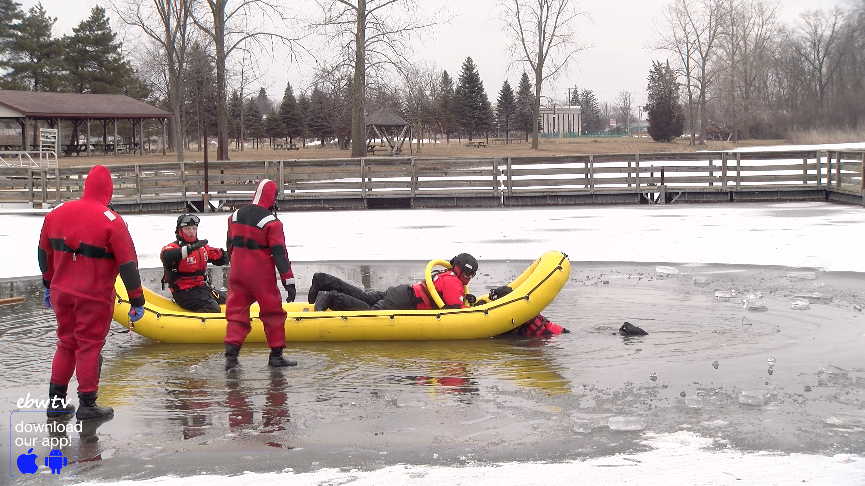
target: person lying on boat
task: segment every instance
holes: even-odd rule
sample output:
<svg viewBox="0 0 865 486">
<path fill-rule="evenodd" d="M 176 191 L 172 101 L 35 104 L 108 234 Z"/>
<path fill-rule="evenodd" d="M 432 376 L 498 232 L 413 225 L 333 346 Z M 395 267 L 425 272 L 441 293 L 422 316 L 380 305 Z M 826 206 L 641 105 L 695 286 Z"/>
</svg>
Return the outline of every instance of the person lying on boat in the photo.
<svg viewBox="0 0 865 486">
<path fill-rule="evenodd" d="M 501 334 L 496 337 L 502 337 L 514 335 L 518 336 L 537 337 L 547 337 L 553 335 L 571 332 L 565 328 L 554 323 L 540 313 L 533 318 L 510 331 Z M 505 296 L 512 292 L 511 286 L 502 286 L 490 291 L 489 296 L 490 302 Z M 488 302 L 484 299 L 480 299 L 476 301 L 475 305 L 481 305 Z"/>
<path fill-rule="evenodd" d="M 210 286 L 205 279 L 206 266 L 209 262 L 220 267 L 228 262 L 228 254 L 225 250 L 209 246 L 207 239 L 199 240 L 197 234 L 200 218 L 191 214 L 184 214 L 178 217 L 175 231 L 176 241 L 166 245 L 161 249 L 160 258 L 165 270 L 162 282 L 164 288 L 167 283 L 175 302 L 181 307 L 191 312 L 208 313 L 221 313 L 220 304 L 226 303 L 226 294 Z"/>
<path fill-rule="evenodd" d="M 334 310 L 433 310 L 434 303 L 429 293 L 425 282 L 393 286 L 384 291 L 366 291 L 327 273 L 315 273 L 308 296 L 308 302 L 315 305 L 315 311 Z M 475 296 L 465 293 L 465 287 L 476 274 L 478 267 L 476 259 L 468 253 L 461 253 L 450 260 L 451 269 L 434 273 L 432 277 L 434 286 L 448 309 L 468 308 L 475 300 Z"/>
</svg>

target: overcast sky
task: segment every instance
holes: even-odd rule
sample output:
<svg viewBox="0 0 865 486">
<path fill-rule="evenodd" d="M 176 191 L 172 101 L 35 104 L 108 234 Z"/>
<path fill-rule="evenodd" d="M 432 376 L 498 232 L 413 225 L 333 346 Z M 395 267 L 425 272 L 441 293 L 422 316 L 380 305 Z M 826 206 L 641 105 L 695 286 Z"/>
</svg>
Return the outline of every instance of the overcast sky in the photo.
<svg viewBox="0 0 865 486">
<path fill-rule="evenodd" d="M 569 86 L 593 90 L 600 101 L 613 102 L 621 90 L 632 92 L 638 102 L 644 102 L 647 75 L 653 59 L 666 59 L 665 53 L 652 51 L 648 48 L 655 30 L 655 22 L 660 20 L 662 9 L 671 0 L 620 0 L 596 2 L 581 1 L 576 4 L 592 18 L 579 18 L 575 25 L 583 43 L 592 46 L 576 56 L 568 72 L 559 77 L 554 85 L 546 86 L 543 94 L 556 99 L 566 100 Z M 433 6 L 445 4 L 453 16 L 451 23 L 439 27 L 425 39 L 415 53 L 415 58 L 449 72 L 453 78 L 457 77 L 464 59 L 470 55 L 476 64 L 490 100 L 494 102 L 503 83 L 507 79 L 515 89 L 523 69 L 511 66 L 500 20 L 500 0 L 423 0 L 422 4 Z M 262 65 L 270 67 L 261 82 L 272 99 L 280 100 L 288 80 L 297 91 L 309 83 L 308 71 L 300 64 L 286 64 L 285 59 L 263 60 Z M 71 33 L 72 28 L 88 16 L 93 5 L 107 3 L 91 0 L 41 0 L 50 15 L 58 18 L 55 28 L 55 36 Z M 782 21 L 792 24 L 805 9 L 829 8 L 847 4 L 848 0 L 781 0 Z M 36 4 L 36 0 L 23 0 L 24 9 Z M 251 92 L 257 92 L 257 85 Z"/>
</svg>

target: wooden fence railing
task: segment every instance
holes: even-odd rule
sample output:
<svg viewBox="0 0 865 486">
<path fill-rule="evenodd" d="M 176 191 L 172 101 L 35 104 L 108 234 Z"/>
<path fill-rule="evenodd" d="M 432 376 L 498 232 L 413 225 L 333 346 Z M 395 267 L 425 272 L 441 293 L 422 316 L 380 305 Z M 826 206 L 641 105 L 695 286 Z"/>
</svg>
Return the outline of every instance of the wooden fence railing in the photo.
<svg viewBox="0 0 865 486">
<path fill-rule="evenodd" d="M 208 163 L 207 186 L 212 204 L 233 206 L 248 203 L 259 179 L 268 178 L 278 183 L 280 206 L 292 208 L 337 207 L 373 207 L 377 205 L 428 206 L 481 206 L 607 202 L 670 202 L 680 198 L 684 200 L 728 200 L 747 199 L 748 195 L 773 193 L 776 198 L 826 198 L 828 194 L 841 194 L 850 202 L 865 201 L 863 182 L 865 152 L 745 151 L 650 154 L 616 154 L 539 157 L 399 158 L 382 157 L 343 159 Z M 188 204 L 201 202 L 205 184 L 205 170 L 203 162 L 176 162 L 111 166 L 115 184 L 112 204 L 127 211 L 164 210 L 183 210 Z M 33 206 L 52 205 L 80 197 L 89 167 L 55 168 L 0 167 L 0 203 L 28 203 Z"/>
</svg>

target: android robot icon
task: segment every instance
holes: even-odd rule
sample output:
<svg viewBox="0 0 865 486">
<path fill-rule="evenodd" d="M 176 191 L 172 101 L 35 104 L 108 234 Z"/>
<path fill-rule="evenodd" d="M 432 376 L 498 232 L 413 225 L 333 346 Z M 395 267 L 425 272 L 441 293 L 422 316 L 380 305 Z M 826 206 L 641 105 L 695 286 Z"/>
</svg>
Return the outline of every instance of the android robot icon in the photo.
<svg viewBox="0 0 865 486">
<path fill-rule="evenodd" d="M 61 469 L 68 464 L 68 459 L 64 457 L 62 451 L 54 449 L 50 452 L 49 456 L 45 458 L 45 465 L 51 469 L 51 474 L 60 474 Z"/>
</svg>

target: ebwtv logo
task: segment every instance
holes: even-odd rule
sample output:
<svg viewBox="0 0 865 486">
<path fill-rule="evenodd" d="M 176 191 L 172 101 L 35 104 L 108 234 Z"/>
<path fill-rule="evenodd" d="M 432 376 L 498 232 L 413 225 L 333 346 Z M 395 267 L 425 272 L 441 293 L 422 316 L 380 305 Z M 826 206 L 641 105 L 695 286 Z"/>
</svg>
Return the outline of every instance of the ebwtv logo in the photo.
<svg viewBox="0 0 865 486">
<path fill-rule="evenodd" d="M 33 399 L 28 392 L 26 398 L 17 399 L 16 405 L 20 410 L 11 412 L 9 425 L 10 435 L 10 451 L 9 464 L 11 477 L 19 477 L 37 474 L 43 468 L 42 474 L 61 475 L 77 475 L 78 437 L 82 430 L 82 422 L 74 421 L 74 413 L 66 414 L 60 418 L 48 418 L 46 412 L 49 406 L 53 408 L 66 407 L 70 401 L 57 398 L 51 399 Z"/>
</svg>

